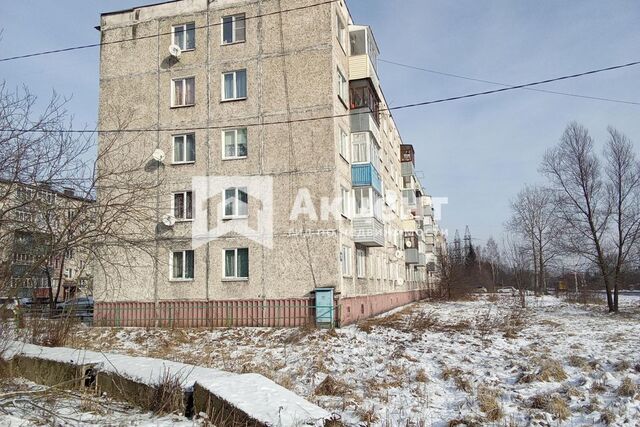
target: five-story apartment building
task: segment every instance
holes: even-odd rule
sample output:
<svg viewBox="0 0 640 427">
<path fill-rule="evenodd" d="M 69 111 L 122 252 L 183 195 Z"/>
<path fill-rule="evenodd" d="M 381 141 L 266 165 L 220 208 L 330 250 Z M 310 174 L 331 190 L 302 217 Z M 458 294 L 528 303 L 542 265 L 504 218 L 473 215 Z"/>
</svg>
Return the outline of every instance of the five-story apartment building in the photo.
<svg viewBox="0 0 640 427">
<path fill-rule="evenodd" d="M 403 193 L 406 187 L 401 158 L 402 140 L 386 104 L 377 73 L 378 47 L 370 27 L 354 25 L 344 1 L 292 0 L 179 0 L 101 15 L 100 129 L 136 133 L 135 148 L 116 160 L 122 162 L 149 158 L 147 173 L 155 176 L 159 184 L 147 200 L 158 221 L 148 226 L 148 239 L 156 248 L 154 257 L 139 256 L 135 264 L 95 274 L 96 321 L 142 324 L 178 321 L 186 325 L 285 325 L 306 323 L 311 317 L 321 323 L 349 323 L 423 297 L 428 286 L 426 274 L 417 274 L 406 265 L 405 237 L 408 218 L 404 218 Z M 210 234 L 202 238 L 203 224 Z M 107 256 L 118 258 L 117 250 Z"/>
</svg>

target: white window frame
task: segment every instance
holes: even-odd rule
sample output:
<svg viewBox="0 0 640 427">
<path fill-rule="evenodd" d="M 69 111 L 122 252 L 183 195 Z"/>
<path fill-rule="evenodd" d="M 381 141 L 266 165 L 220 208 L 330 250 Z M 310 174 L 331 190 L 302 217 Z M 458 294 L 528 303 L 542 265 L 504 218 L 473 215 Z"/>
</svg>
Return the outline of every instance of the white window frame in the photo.
<svg viewBox="0 0 640 427">
<path fill-rule="evenodd" d="M 356 251 L 356 274 L 358 278 L 366 278 L 366 250 L 357 248 Z"/>
<path fill-rule="evenodd" d="M 340 13 L 336 11 L 337 37 L 340 45 L 345 53 L 347 53 L 347 29 L 344 21 Z"/>
<path fill-rule="evenodd" d="M 337 70 L 338 78 L 337 94 L 339 99 L 348 107 L 348 81 L 343 73 L 338 66 Z"/>
<path fill-rule="evenodd" d="M 350 162 L 350 142 L 348 133 L 340 126 L 339 131 L 338 141 L 340 154 L 347 162 Z"/>
<path fill-rule="evenodd" d="M 343 277 L 352 277 L 352 248 L 346 245 L 342 245 L 341 254 L 341 269 Z"/>
<path fill-rule="evenodd" d="M 180 134 L 172 135 L 172 164 L 190 164 L 195 163 L 196 151 L 196 133 L 186 133 L 184 134 Z M 183 138 L 183 152 L 182 154 L 184 159 L 186 159 L 188 151 L 187 145 L 188 137 L 193 135 L 194 153 L 194 160 L 186 160 L 180 161 L 176 160 L 175 155 L 175 143 L 177 138 Z"/>
<path fill-rule="evenodd" d="M 176 78 L 171 80 L 171 92 L 170 96 L 172 108 L 189 107 L 194 106 L 196 102 L 196 87 L 195 76 L 189 76 L 185 77 Z M 191 79 L 193 80 L 194 94 L 193 98 L 193 103 L 186 103 L 187 99 L 187 80 Z M 175 94 L 175 87 L 178 82 L 183 85 L 183 98 L 181 101 L 184 103 L 178 104 L 176 103 Z"/>
<path fill-rule="evenodd" d="M 341 185 L 341 195 L 340 212 L 343 217 L 347 218 L 351 218 L 351 206 L 350 199 L 351 191 L 345 187 Z"/>
<path fill-rule="evenodd" d="M 195 251 L 187 249 L 188 250 L 174 250 L 170 251 L 169 256 L 169 273 L 170 281 L 177 282 L 184 282 L 193 281 L 195 278 L 196 266 Z M 182 277 L 174 277 L 174 264 L 173 259 L 175 253 L 182 253 Z M 189 252 L 193 253 L 193 277 L 186 277 L 187 267 L 187 253 Z"/>
<path fill-rule="evenodd" d="M 246 69 L 232 70 L 234 71 L 223 72 L 221 76 L 221 98 L 223 102 L 228 101 L 232 101 L 243 100 L 247 99 L 248 95 L 248 74 Z M 247 95 L 243 97 L 237 97 L 238 92 L 237 83 L 237 73 L 245 71 L 245 80 L 246 86 L 245 91 Z M 233 86 L 234 96 L 230 98 L 225 98 L 225 76 L 232 74 L 233 76 Z"/>
<path fill-rule="evenodd" d="M 228 187 L 223 190 L 222 194 L 223 206 L 223 219 L 244 219 L 248 218 L 249 204 L 247 188 L 245 187 Z M 228 190 L 234 190 L 233 202 L 232 207 L 233 213 L 229 215 L 226 213 L 227 199 L 226 194 Z M 247 198 L 246 214 L 239 214 L 240 200 L 239 195 L 241 190 L 246 194 Z"/>
<path fill-rule="evenodd" d="M 222 144 L 222 159 L 225 160 L 244 159 L 248 157 L 248 128 L 234 128 L 232 129 L 226 129 L 221 132 Z M 226 132 L 234 132 L 234 144 L 236 156 L 226 156 Z M 246 149 L 247 155 L 241 156 L 237 156 L 238 150 L 238 132 L 243 130 L 245 131 L 245 139 Z"/>
<path fill-rule="evenodd" d="M 228 281 L 249 281 L 250 272 L 249 247 L 242 247 L 240 248 L 227 248 L 222 250 L 222 276 L 223 280 Z M 238 251 L 247 249 L 247 276 L 238 276 Z M 227 276 L 226 271 L 226 253 L 229 251 L 234 251 L 234 276 Z"/>
<path fill-rule="evenodd" d="M 245 13 L 238 13 L 240 14 L 229 15 L 223 16 L 220 21 L 221 31 L 221 45 L 228 45 L 246 42 L 246 23 L 247 21 Z M 224 37 L 224 29 L 225 25 L 224 20 L 226 18 L 232 18 L 231 24 L 232 26 L 231 31 L 232 29 L 232 38 L 233 40 L 229 42 L 225 42 Z M 241 16 L 244 23 L 244 36 L 242 40 L 236 39 L 237 22 Z"/>
<path fill-rule="evenodd" d="M 195 197 L 194 196 L 193 191 L 179 191 L 177 192 L 173 192 L 171 198 L 171 212 L 175 217 L 177 222 L 193 222 L 194 218 L 195 211 L 194 206 Z M 175 199 L 178 194 L 183 194 L 184 205 L 182 211 L 182 216 L 175 215 Z M 191 194 L 191 218 L 187 218 L 187 200 L 188 194 Z"/>
<path fill-rule="evenodd" d="M 186 22 L 188 23 L 173 25 L 172 28 L 172 44 L 179 46 L 182 52 L 186 52 L 195 50 L 196 38 L 196 29 L 195 22 Z M 193 31 L 194 47 L 190 48 L 187 48 L 187 41 L 188 37 L 187 36 L 188 28 L 186 28 L 191 25 L 193 25 Z M 176 29 L 180 29 L 178 28 L 182 28 L 184 35 L 184 40 L 183 46 L 176 42 Z"/>
</svg>

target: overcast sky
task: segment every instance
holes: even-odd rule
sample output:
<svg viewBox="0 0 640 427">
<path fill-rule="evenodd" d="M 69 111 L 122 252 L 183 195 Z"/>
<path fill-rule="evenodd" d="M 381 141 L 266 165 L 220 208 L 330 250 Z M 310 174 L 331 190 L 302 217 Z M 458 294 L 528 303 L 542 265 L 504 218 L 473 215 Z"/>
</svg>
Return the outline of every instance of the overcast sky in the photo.
<svg viewBox="0 0 640 427">
<path fill-rule="evenodd" d="M 636 0 L 603 1 L 599 0 L 562 1 L 552 0 L 440 0 L 349 0 L 348 4 L 355 22 L 372 26 L 381 51 L 381 59 L 466 76 L 509 84 L 516 84 L 640 60 L 640 2 Z M 417 154 L 417 169 L 423 173 L 423 183 L 433 196 L 450 198 L 443 212 L 442 224 L 452 235 L 457 228 L 462 233 L 468 223 L 477 244 L 482 244 L 491 234 L 499 239 L 504 221 L 509 215 L 508 203 L 523 185 L 540 181 L 537 169 L 544 150 L 556 143 L 567 123 L 576 120 L 587 126 L 598 141 L 604 140 L 608 124 L 619 128 L 640 145 L 640 106 L 590 100 L 523 90 L 394 112 L 404 143 L 414 144 Z M 94 28 L 102 12 L 142 5 L 145 1 L 123 0 L 25 0 L 17 2 L 2 0 L 0 4 L 0 28 L 4 29 L 0 46 L 0 57 L 98 42 L 99 34 Z M 12 85 L 26 84 L 36 94 L 46 99 L 54 89 L 60 94 L 73 97 L 69 107 L 75 117 L 76 126 L 96 126 L 98 83 L 98 48 L 50 56 L 0 63 L 0 77 Z M 380 63 L 379 71 L 387 101 L 393 106 L 496 88 L 488 84 L 468 81 Z M 584 95 L 640 102 L 640 66 L 543 86 L 547 89 Z"/>
</svg>

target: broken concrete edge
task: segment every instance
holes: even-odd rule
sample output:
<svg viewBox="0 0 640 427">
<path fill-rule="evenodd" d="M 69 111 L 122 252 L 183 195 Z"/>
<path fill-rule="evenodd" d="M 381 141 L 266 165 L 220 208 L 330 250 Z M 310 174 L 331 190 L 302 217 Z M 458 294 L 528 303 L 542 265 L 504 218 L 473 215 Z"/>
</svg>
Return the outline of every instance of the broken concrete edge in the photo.
<svg viewBox="0 0 640 427">
<path fill-rule="evenodd" d="M 167 375 L 177 380 L 183 395 L 183 411 L 186 415 L 205 413 L 210 420 L 218 420 L 218 425 L 281 426 L 323 426 L 332 414 L 260 375 L 254 374 L 234 374 L 213 369 L 164 360 L 65 348 L 49 348 L 13 341 L 4 356 L 11 361 L 16 373 L 32 381 L 51 386 L 66 382 L 79 387 L 94 387 L 133 404 L 149 402 L 155 390 Z M 92 381 L 79 383 L 92 377 Z"/>
</svg>

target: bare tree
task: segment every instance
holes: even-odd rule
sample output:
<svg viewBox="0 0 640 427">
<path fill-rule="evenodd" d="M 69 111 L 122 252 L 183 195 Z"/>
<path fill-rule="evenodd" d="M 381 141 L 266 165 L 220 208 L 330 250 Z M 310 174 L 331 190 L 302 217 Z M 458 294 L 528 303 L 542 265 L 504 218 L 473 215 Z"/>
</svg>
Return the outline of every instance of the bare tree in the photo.
<svg viewBox="0 0 640 427">
<path fill-rule="evenodd" d="M 594 151 L 594 142 L 585 127 L 573 122 L 566 129 L 558 146 L 546 152 L 540 171 L 549 178 L 558 200 L 557 212 L 564 229 L 563 245 L 570 253 L 587 259 L 597 266 L 606 290 L 609 312 L 618 311 L 618 291 L 623 279 L 623 272 L 632 250 L 638 241 L 640 216 L 638 205 L 640 194 L 640 166 L 634 155 L 632 143 L 623 135 L 613 129 L 609 129 L 609 139 L 604 154 L 604 166 Z"/>
<path fill-rule="evenodd" d="M 104 254 L 117 248 L 122 255 L 117 263 L 136 263 L 127 257 L 127 253 L 154 255 L 155 242 L 149 240 L 149 229 L 157 224 L 154 191 L 160 184 L 158 176 L 154 171 L 159 165 L 133 154 L 137 146 L 138 133 L 126 131 L 134 116 L 128 112 L 120 112 L 120 117 L 113 116 L 114 130 L 101 134 L 101 145 L 96 149 L 95 133 L 71 132 L 71 121 L 65 107 L 66 101 L 54 95 L 48 105 L 39 113 L 35 112 L 36 99 L 27 89 L 10 91 L 3 82 L 0 86 L 0 210 L 0 242 L 3 246 L 0 291 L 12 285 L 11 259 L 14 254 L 16 236 L 27 236 L 24 247 L 31 250 L 22 257 L 28 261 L 28 270 L 22 272 L 22 277 L 45 276 L 48 284 L 50 305 L 54 306 L 61 292 L 65 269 L 72 256 L 81 257 L 76 263 L 80 272 L 91 278 L 96 269 L 107 270 L 108 265 L 117 262 Z M 119 270 L 111 267 L 110 272 Z"/>
<path fill-rule="evenodd" d="M 526 291 L 531 275 L 531 257 L 526 243 L 521 240 L 517 235 L 506 235 L 503 245 L 504 248 L 503 257 L 507 270 L 518 292 L 521 307 L 526 308 Z"/>
<path fill-rule="evenodd" d="M 500 261 L 500 252 L 498 246 L 493 237 L 489 237 L 487 241 L 484 253 L 484 256 L 486 260 L 490 265 L 491 268 L 492 280 L 494 287 L 497 283 L 497 278 L 499 269 Z"/>
<path fill-rule="evenodd" d="M 523 240 L 528 242 L 528 251 L 531 257 L 533 265 L 533 271 L 534 289 L 536 293 L 546 292 L 546 269 L 553 258 L 557 256 L 556 244 L 561 230 L 558 219 L 555 214 L 556 200 L 553 192 L 539 186 L 526 186 L 511 204 L 512 215 L 507 224 L 508 229 L 521 236 Z"/>
</svg>

